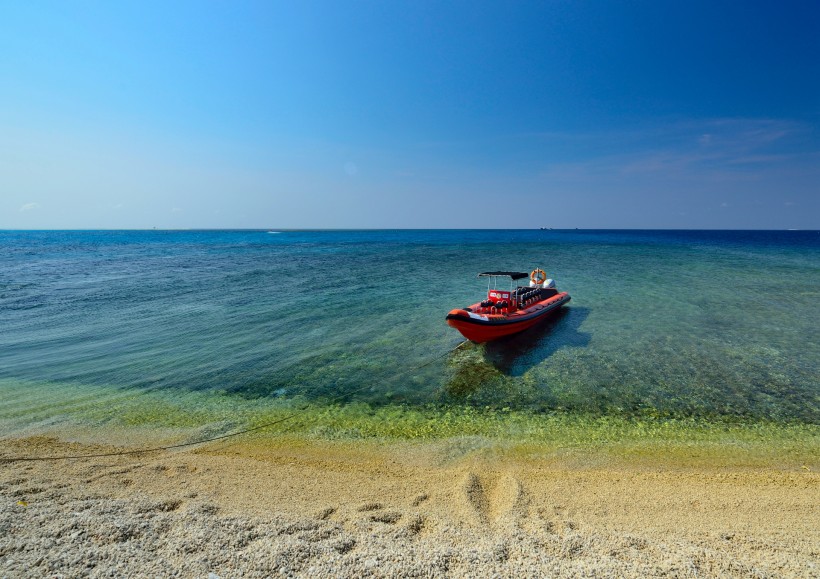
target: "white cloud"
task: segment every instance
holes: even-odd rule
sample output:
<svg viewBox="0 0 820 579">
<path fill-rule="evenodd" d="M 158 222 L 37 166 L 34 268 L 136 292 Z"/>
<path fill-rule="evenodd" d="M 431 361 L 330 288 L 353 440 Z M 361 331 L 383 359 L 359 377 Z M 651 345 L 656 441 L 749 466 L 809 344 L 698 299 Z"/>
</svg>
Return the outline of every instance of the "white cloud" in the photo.
<svg viewBox="0 0 820 579">
<path fill-rule="evenodd" d="M 19 210 L 20 212 L 24 212 L 28 211 L 35 210 L 41 207 L 40 203 L 33 202 L 31 203 L 27 203 L 21 206 Z"/>
<path fill-rule="evenodd" d="M 749 181 L 758 179 L 760 174 L 784 166 L 799 162 L 808 156 L 817 156 L 817 150 L 796 154 L 789 149 L 800 143 L 807 130 L 804 126 L 789 121 L 745 119 L 715 119 L 717 120 L 673 124 L 659 128 L 639 130 L 619 134 L 601 133 L 597 139 L 599 146 L 597 153 L 582 159 L 551 163 L 543 173 L 544 177 L 562 180 L 590 181 L 597 178 L 614 179 L 631 179 L 659 177 L 665 179 L 687 179 L 719 181 Z M 693 145 L 693 136 L 698 145 Z"/>
</svg>

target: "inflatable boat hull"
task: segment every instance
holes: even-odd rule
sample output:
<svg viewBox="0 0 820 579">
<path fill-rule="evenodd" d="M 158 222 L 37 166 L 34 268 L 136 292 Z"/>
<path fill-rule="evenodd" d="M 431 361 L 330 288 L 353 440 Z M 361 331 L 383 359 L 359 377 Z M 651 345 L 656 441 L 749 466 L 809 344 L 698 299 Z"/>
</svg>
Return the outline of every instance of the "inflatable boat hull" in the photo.
<svg viewBox="0 0 820 579">
<path fill-rule="evenodd" d="M 512 313 L 491 314 L 475 313 L 481 310 L 479 303 L 468 308 L 452 310 L 446 317 L 448 325 L 456 329 L 466 338 L 477 343 L 481 343 L 517 333 L 529 328 L 547 318 L 570 300 L 569 293 L 562 292 L 548 298 L 529 305 L 525 308 L 517 310 Z"/>
</svg>

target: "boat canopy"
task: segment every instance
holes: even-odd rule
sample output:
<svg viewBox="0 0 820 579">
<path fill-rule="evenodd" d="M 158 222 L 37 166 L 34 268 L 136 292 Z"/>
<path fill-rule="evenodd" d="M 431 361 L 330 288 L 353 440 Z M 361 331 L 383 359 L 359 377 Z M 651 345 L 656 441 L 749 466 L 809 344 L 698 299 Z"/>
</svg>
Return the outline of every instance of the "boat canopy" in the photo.
<svg viewBox="0 0 820 579">
<path fill-rule="evenodd" d="M 491 272 L 483 272 L 478 274 L 478 277 L 509 277 L 513 280 L 528 278 L 530 274 L 523 272 L 499 271 L 495 271 Z"/>
</svg>

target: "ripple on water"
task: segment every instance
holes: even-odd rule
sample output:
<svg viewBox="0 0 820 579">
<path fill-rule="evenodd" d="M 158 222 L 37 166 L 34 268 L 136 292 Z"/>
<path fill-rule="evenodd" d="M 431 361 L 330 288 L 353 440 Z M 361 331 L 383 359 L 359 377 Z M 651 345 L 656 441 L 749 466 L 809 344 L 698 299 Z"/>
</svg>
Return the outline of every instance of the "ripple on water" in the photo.
<svg viewBox="0 0 820 579">
<path fill-rule="evenodd" d="M 4 250 L 0 258 L 0 375 L 5 401 L 0 420 L 18 426 L 76 414 L 144 392 L 159 392 L 169 400 L 198 392 L 198 404 L 279 404 L 295 398 L 320 402 L 357 390 L 350 400 L 375 405 L 503 407 L 536 412 L 567 411 L 633 416 L 684 416 L 819 422 L 820 355 L 816 288 L 820 286 L 820 241 L 805 232 L 595 232 L 526 231 L 282 232 L 278 234 L 242 232 L 1 232 Z M 427 364 L 459 343 L 461 337 L 442 320 L 449 308 L 474 302 L 486 288 L 475 272 L 496 268 L 529 270 L 539 264 L 574 298 L 568 309 L 538 328 L 495 344 L 466 347 Z M 49 384 L 30 398 L 8 384 Z"/>
</svg>

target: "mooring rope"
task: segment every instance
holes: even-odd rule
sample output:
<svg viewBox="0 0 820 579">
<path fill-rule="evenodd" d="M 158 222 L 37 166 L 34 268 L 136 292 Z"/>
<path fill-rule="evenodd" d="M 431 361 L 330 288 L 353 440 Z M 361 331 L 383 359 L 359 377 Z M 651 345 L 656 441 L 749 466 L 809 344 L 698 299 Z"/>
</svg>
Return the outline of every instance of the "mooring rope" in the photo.
<svg viewBox="0 0 820 579">
<path fill-rule="evenodd" d="M 271 427 L 293 419 L 309 408 L 311 404 L 307 404 L 288 415 L 265 424 L 221 435 L 195 441 L 135 450 L 125 450 L 113 452 L 75 455 L 65 455 L 45 457 L 39 456 L 0 457 L 0 464 L 6 463 L 23 462 L 67 460 L 145 454 L 193 446 L 207 443 L 238 436 Z M 420 365 L 408 369 L 393 375 L 390 379 L 395 379 L 404 375 L 421 369 L 450 354 L 463 346 L 469 340 L 464 340 L 456 346 Z M 355 389 L 330 400 L 329 405 L 338 404 L 355 394 L 370 388 L 373 385 L 369 383 L 364 386 Z"/>
</svg>

